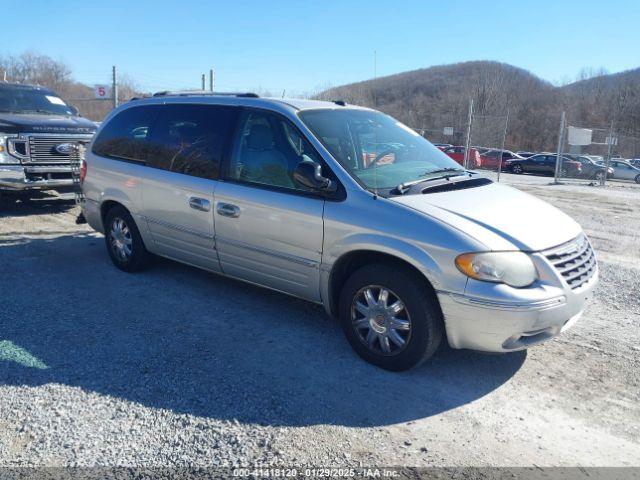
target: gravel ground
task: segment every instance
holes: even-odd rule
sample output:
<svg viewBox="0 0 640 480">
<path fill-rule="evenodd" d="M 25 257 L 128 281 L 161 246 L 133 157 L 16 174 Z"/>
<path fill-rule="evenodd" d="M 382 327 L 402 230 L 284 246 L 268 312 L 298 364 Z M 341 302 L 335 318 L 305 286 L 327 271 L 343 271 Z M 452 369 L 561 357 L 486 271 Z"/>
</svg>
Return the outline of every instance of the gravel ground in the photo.
<svg viewBox="0 0 640 480">
<path fill-rule="evenodd" d="M 446 349 L 419 369 L 396 375 L 365 364 L 352 352 L 335 321 L 327 318 L 319 306 L 164 260 L 143 274 L 129 275 L 112 268 L 100 236 L 73 222 L 78 211 L 71 200 L 45 196 L 25 204 L 6 200 L 0 201 L 0 292 L 0 466 L 204 466 L 266 463 L 329 466 L 389 465 L 430 466 L 640 466 L 640 189 L 632 184 L 613 184 L 605 189 L 574 184 L 556 186 L 536 177 L 504 175 L 503 180 L 559 206 L 579 221 L 592 239 L 600 260 L 602 281 L 583 319 L 561 337 L 523 353 L 492 355 Z"/>
</svg>

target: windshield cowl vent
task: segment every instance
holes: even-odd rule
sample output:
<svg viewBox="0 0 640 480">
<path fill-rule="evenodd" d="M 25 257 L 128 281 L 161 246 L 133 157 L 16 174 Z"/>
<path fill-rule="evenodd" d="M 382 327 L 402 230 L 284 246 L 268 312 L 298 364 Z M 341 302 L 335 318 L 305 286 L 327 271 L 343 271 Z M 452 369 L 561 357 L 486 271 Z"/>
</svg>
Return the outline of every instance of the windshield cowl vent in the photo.
<svg viewBox="0 0 640 480">
<path fill-rule="evenodd" d="M 440 184 L 436 184 L 422 189 L 421 194 L 427 194 L 444 192 L 479 187 L 494 183 L 489 178 L 473 178 L 460 181 L 452 181 L 450 182 L 446 181 Z"/>
</svg>

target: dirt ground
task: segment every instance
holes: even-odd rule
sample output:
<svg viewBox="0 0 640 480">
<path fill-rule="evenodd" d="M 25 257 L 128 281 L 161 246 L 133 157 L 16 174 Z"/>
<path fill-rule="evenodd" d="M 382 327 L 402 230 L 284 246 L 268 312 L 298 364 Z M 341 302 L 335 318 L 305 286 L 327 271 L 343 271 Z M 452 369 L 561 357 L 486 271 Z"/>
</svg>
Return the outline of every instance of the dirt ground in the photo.
<svg viewBox="0 0 640 480">
<path fill-rule="evenodd" d="M 503 174 L 502 180 L 558 206 L 582 224 L 597 251 L 602 277 L 592 304 L 574 328 L 544 345 L 508 355 L 491 355 L 446 349 L 421 368 L 402 374 L 387 373 L 364 363 L 350 349 L 335 321 L 327 318 L 321 307 L 164 260 L 152 269 L 134 276 L 111 267 L 101 236 L 73 223 L 78 211 L 71 200 L 43 196 L 26 204 L 5 200 L 0 203 L 0 453 L 0 465 L 128 465 L 132 466 L 219 465 L 251 465 L 257 462 L 322 466 L 395 465 L 426 466 L 640 466 L 640 186 L 622 183 L 603 188 L 577 184 L 549 185 L 550 179 Z"/>
</svg>

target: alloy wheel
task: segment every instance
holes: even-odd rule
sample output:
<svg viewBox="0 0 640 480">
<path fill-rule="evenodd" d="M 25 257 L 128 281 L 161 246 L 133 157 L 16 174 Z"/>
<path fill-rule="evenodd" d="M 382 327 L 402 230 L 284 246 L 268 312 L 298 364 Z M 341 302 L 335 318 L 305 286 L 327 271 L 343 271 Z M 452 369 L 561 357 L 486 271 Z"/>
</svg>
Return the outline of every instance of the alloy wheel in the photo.
<svg viewBox="0 0 640 480">
<path fill-rule="evenodd" d="M 360 289 L 353 299 L 351 309 L 351 317 L 352 325 L 360 341 L 370 350 L 375 353 L 387 356 L 396 355 L 405 349 L 409 342 L 411 334 L 411 320 L 407 309 L 403 301 L 391 290 L 382 286 L 374 285 L 369 285 Z"/>
<path fill-rule="evenodd" d="M 133 251 L 132 243 L 133 245 L 131 230 L 123 219 L 117 217 L 112 220 L 111 227 L 109 234 L 110 245 L 114 254 L 120 261 L 125 262 L 131 258 Z"/>
</svg>

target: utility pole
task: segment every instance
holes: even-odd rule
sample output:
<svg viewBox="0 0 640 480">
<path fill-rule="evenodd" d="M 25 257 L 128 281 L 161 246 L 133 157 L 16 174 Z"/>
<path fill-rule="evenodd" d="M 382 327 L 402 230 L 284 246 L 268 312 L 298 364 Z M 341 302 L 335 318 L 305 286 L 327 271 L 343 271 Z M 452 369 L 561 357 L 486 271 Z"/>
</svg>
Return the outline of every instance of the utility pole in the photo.
<svg viewBox="0 0 640 480">
<path fill-rule="evenodd" d="M 463 163 L 463 168 L 468 169 L 469 150 L 470 146 L 471 131 L 473 115 L 473 98 L 470 99 L 468 114 L 467 131 L 466 135 L 465 148 Z"/>
<path fill-rule="evenodd" d="M 374 79 L 378 78 L 377 77 L 377 50 L 374 50 Z"/>
<path fill-rule="evenodd" d="M 563 148 L 564 142 L 564 138 L 566 118 L 566 112 L 562 110 L 559 132 L 558 144 L 554 178 L 554 184 L 558 184 L 560 182 L 558 180 L 561 173 Z"/>
<path fill-rule="evenodd" d="M 500 176 L 502 169 L 502 159 L 503 159 L 506 136 L 508 128 L 509 114 L 509 110 L 507 109 L 506 117 L 505 121 L 505 125 L 504 129 L 500 155 L 499 160 L 498 169 L 497 182 L 501 181 L 500 180 Z"/>
<path fill-rule="evenodd" d="M 201 76 L 201 90 L 204 91 L 205 91 L 205 82 L 206 78 L 204 72 Z"/>
<path fill-rule="evenodd" d="M 118 93 L 117 74 L 117 70 L 116 66 L 112 66 L 112 95 L 113 109 L 117 108 L 118 106 Z"/>
<path fill-rule="evenodd" d="M 212 92 L 214 91 L 214 70 L 211 68 L 209 71 L 209 91 Z"/>
<path fill-rule="evenodd" d="M 377 79 L 377 50 L 374 50 L 374 66 L 373 64 L 374 70 L 374 80 Z M 377 105 L 377 98 L 376 87 L 374 84 L 373 89 L 373 97 L 374 107 L 378 106 Z"/>
<path fill-rule="evenodd" d="M 608 145 L 607 150 L 607 155 L 605 163 L 605 174 L 600 181 L 600 185 L 605 185 L 605 180 L 609 171 L 610 164 L 611 160 L 614 141 L 613 132 L 614 125 L 614 121 L 612 120 L 610 128 L 609 135 L 607 141 Z"/>
</svg>

